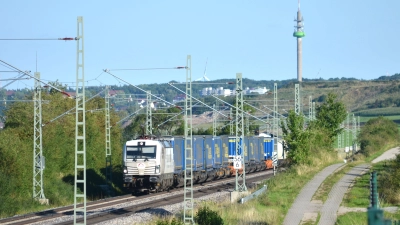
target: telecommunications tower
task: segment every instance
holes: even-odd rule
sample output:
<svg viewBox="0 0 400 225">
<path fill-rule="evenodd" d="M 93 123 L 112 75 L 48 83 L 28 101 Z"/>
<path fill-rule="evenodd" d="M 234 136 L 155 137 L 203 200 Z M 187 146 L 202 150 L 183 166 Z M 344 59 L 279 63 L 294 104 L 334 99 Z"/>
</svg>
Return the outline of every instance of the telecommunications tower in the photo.
<svg viewBox="0 0 400 225">
<path fill-rule="evenodd" d="M 295 18 L 294 20 L 296 24 L 294 25 L 295 29 L 293 35 L 293 36 L 297 38 L 297 78 L 298 82 L 301 82 L 302 80 L 302 39 L 305 35 L 304 31 L 304 27 L 303 18 L 301 14 L 300 7 L 300 0 L 298 0 L 298 6 L 297 19 Z"/>
</svg>

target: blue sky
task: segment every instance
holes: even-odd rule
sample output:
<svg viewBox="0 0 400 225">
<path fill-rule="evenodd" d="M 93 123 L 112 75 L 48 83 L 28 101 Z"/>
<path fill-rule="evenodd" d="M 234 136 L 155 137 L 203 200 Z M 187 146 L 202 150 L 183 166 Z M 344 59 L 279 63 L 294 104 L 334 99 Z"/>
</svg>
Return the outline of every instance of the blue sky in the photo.
<svg viewBox="0 0 400 225">
<path fill-rule="evenodd" d="M 192 56 L 192 79 L 203 77 L 205 64 L 208 57 L 207 75 L 210 79 L 235 78 L 236 72 L 242 72 L 244 78 L 259 80 L 279 80 L 296 78 L 296 39 L 292 36 L 295 16 L 297 11 L 297 1 L 271 1 L 259 0 L 247 1 L 227 0 L 213 1 L 209 0 L 197 1 L 83 1 L 73 0 L 65 1 L 43 0 L 29 1 L 16 0 L 3 2 L 0 8 L 0 14 L 3 21 L 0 38 L 50 38 L 75 37 L 77 33 L 76 21 L 78 16 L 84 17 L 85 50 L 85 77 L 88 85 L 120 84 L 117 80 L 108 74 L 102 73 L 102 69 L 151 68 L 185 66 L 188 53 Z M 370 0 L 311 0 L 301 2 L 301 8 L 305 21 L 306 36 L 303 40 L 303 78 L 315 78 L 354 77 L 360 79 L 373 79 L 383 75 L 398 73 L 400 45 L 399 43 L 400 1 L 395 0 L 374 1 Z M 22 70 L 36 71 L 36 52 L 38 56 L 38 69 L 43 80 L 65 82 L 71 86 L 75 86 L 76 72 L 76 41 L 1 41 L 0 59 Z M 185 70 L 149 70 L 147 71 L 115 71 L 114 74 L 133 84 L 156 83 L 165 83 L 172 80 L 185 81 Z M 14 83 L 11 88 L 31 88 L 34 80 L 22 80 Z M 18 74 L 0 72 L 0 79 L 8 79 Z M 1 85 L 8 82 L 1 80 Z M 3 66 L 0 71 L 7 70 Z"/>
</svg>

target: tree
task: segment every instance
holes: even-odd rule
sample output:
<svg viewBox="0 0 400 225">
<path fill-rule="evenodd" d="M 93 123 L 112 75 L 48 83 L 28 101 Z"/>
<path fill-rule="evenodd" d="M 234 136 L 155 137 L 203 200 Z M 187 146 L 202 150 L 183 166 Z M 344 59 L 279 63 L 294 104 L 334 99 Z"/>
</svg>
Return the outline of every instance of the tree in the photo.
<svg viewBox="0 0 400 225">
<path fill-rule="evenodd" d="M 310 132 L 304 128 L 304 117 L 302 114 L 298 115 L 292 110 L 290 110 L 288 115 L 286 125 L 282 120 L 281 124 L 284 140 L 284 150 L 288 151 L 288 159 L 294 164 L 304 163 L 308 163 L 310 144 L 309 140 Z"/>
<path fill-rule="evenodd" d="M 339 133 L 343 130 L 340 128 L 340 124 L 345 120 L 347 114 L 345 106 L 342 102 L 337 101 L 337 95 L 333 93 L 328 93 L 324 103 L 317 108 L 316 119 L 315 125 L 320 128 L 326 130 L 326 134 L 331 140 L 332 145 Z"/>
</svg>

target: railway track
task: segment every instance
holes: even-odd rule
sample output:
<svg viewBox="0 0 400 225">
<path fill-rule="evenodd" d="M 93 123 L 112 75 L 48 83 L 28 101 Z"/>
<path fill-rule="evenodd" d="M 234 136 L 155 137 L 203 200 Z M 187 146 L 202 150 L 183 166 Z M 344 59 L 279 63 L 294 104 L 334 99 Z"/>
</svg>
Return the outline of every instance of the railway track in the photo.
<svg viewBox="0 0 400 225">
<path fill-rule="evenodd" d="M 183 202 L 183 188 L 176 189 L 173 189 L 169 192 L 163 192 L 146 195 L 137 196 L 127 195 L 95 201 L 87 203 L 87 224 L 94 224 L 114 219 L 123 216 L 128 216 L 145 210 Z M 0 220 L 0 224 L 11 224 L 15 225 L 24 224 L 44 223 L 55 224 L 73 224 L 73 205 L 70 206 L 62 207 L 35 213 L 7 218 Z M 194 185 L 194 198 L 199 198 L 203 196 L 215 193 L 219 191 L 234 190 L 235 177 L 225 179 L 217 180 L 201 184 Z M 246 175 L 246 182 L 249 186 L 250 183 L 259 181 L 273 176 L 271 171 L 263 171 Z M 82 216 L 78 216 L 78 222 L 82 222 L 83 220 Z M 120 206 L 122 205 L 129 205 L 127 206 Z"/>
</svg>

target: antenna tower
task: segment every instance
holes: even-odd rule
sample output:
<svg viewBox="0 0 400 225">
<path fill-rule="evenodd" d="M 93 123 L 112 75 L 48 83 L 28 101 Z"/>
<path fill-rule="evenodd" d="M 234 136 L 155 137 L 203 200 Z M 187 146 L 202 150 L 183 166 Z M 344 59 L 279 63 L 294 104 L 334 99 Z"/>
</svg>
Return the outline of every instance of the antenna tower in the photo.
<svg viewBox="0 0 400 225">
<path fill-rule="evenodd" d="M 298 0 L 298 4 L 297 19 L 295 18 L 294 20 L 296 24 L 294 27 L 295 29 L 293 35 L 293 36 L 297 38 L 297 78 L 299 82 L 302 82 L 302 38 L 305 37 L 304 28 L 304 20 L 301 14 L 300 7 L 300 0 Z"/>
</svg>

